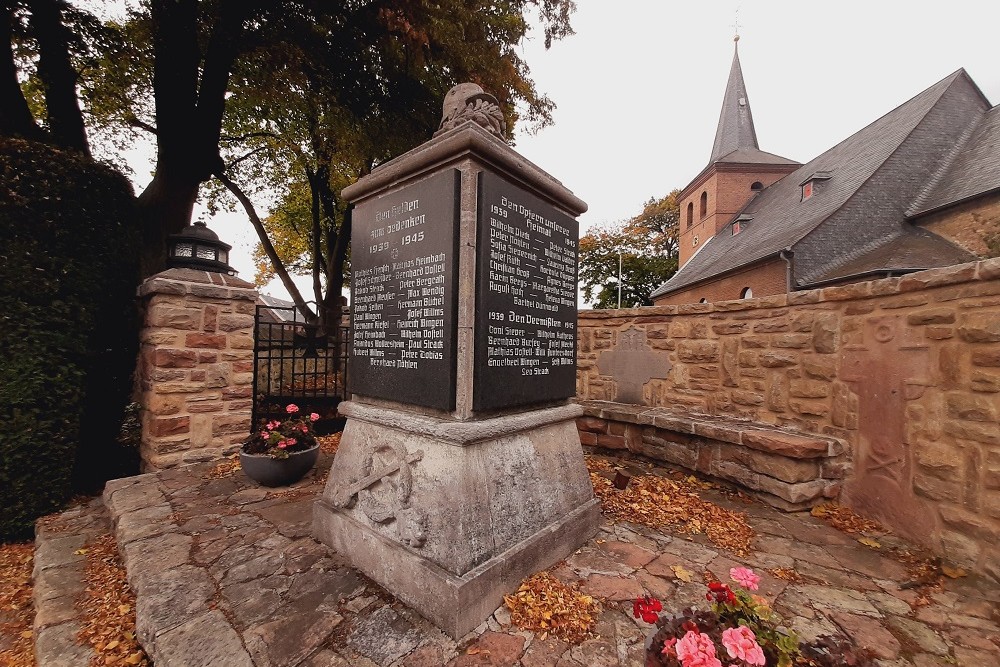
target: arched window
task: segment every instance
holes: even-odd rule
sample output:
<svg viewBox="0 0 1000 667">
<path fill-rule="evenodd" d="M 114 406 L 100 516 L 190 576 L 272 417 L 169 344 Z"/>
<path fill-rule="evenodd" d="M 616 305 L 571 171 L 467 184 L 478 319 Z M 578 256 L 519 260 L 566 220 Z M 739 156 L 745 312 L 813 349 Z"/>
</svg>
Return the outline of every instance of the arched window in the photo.
<svg viewBox="0 0 1000 667">
<path fill-rule="evenodd" d="M 708 196 L 706 191 L 703 191 L 700 198 L 700 217 L 703 218 L 707 215 L 707 204 Z"/>
<path fill-rule="evenodd" d="M 687 228 L 690 228 L 693 224 L 693 217 L 694 207 L 693 202 L 689 202 L 687 208 Z"/>
<path fill-rule="evenodd" d="M 750 189 L 754 192 L 758 192 L 762 190 L 764 186 L 763 185 L 760 181 L 756 181 L 751 184 Z"/>
<path fill-rule="evenodd" d="M 707 303 L 707 298 L 704 298 L 704 297 L 700 299 L 699 303 L 703 303 L 701 304 Z"/>
<path fill-rule="evenodd" d="M 746 287 L 741 290 L 740 297 L 742 299 L 749 299 L 753 298 L 753 293 L 751 287 Z"/>
</svg>

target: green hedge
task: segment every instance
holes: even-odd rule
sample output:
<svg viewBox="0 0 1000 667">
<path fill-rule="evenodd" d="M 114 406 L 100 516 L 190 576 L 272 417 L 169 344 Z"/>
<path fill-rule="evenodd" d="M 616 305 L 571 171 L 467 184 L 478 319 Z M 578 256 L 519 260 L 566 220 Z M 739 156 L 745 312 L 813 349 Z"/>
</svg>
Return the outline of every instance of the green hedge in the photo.
<svg viewBox="0 0 1000 667">
<path fill-rule="evenodd" d="M 0 540 L 31 536 L 34 519 L 59 507 L 76 490 L 96 488 L 106 478 L 122 472 L 122 465 L 135 465 L 116 450 L 115 438 L 129 394 L 138 340 L 134 294 L 137 281 L 137 233 L 133 193 L 127 180 L 113 169 L 71 152 L 21 140 L 0 139 L 0 296 L 0 509 Z"/>
</svg>

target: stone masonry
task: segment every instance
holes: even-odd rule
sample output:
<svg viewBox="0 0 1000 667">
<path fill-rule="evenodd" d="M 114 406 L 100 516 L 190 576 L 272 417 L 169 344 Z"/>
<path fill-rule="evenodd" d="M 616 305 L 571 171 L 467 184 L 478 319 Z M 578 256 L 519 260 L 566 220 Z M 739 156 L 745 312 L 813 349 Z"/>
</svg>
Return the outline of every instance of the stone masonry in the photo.
<svg viewBox="0 0 1000 667">
<path fill-rule="evenodd" d="M 643 330 L 650 349 L 663 355 L 670 368 L 666 378 L 650 378 L 642 388 L 642 405 L 676 414 L 701 415 L 789 433 L 830 437 L 846 444 L 847 453 L 838 462 L 845 474 L 841 499 L 955 562 L 1000 577 L 1000 259 L 992 259 L 894 278 L 748 300 L 616 310 L 581 311 L 579 316 L 578 397 L 581 401 L 613 401 L 616 394 L 615 378 L 600 373 L 599 357 L 617 348 L 619 333 L 635 328 Z M 590 424 L 582 437 L 594 439 L 627 434 L 628 420 L 616 424 Z M 721 457 L 733 463 L 746 458 L 746 442 Z M 647 446 L 643 454 L 656 456 L 656 446 Z"/>
<path fill-rule="evenodd" d="M 138 289 L 144 308 L 139 375 L 142 411 L 141 455 L 144 469 L 157 469 L 220 457 L 236 450 L 249 433 L 252 405 L 254 312 L 257 293 L 252 284 L 231 276 L 189 269 L 169 269 L 146 280 Z"/>
</svg>

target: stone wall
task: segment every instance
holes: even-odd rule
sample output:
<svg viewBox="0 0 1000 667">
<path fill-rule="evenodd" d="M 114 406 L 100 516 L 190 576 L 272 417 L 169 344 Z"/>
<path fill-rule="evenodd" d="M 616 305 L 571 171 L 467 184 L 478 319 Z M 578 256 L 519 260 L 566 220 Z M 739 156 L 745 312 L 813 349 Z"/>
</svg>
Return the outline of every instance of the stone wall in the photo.
<svg viewBox="0 0 1000 667">
<path fill-rule="evenodd" d="M 916 221 L 918 225 L 948 239 L 981 257 L 997 256 L 1000 251 L 997 247 L 1000 243 L 1000 192 L 995 194 L 981 197 L 922 217 Z"/>
<path fill-rule="evenodd" d="M 633 402 L 677 412 L 710 416 L 793 433 L 829 436 L 847 444 L 842 500 L 945 555 L 949 560 L 1000 576 L 1000 260 L 994 259 L 888 279 L 748 300 L 622 310 L 582 311 L 579 318 L 578 397 L 583 401 Z"/>
<path fill-rule="evenodd" d="M 254 312 L 257 293 L 252 284 L 230 276 L 187 269 L 171 269 L 146 279 L 139 290 L 144 309 L 138 382 L 142 409 L 141 456 L 145 470 L 220 457 L 236 450 L 249 434 L 252 406 Z"/>
</svg>

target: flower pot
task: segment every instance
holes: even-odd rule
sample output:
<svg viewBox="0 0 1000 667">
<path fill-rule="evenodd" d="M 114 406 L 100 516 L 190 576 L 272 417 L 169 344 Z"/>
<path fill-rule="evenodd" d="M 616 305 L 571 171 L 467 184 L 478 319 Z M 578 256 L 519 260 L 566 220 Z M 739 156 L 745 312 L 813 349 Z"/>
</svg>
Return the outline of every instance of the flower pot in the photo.
<svg viewBox="0 0 1000 667">
<path fill-rule="evenodd" d="M 318 459 L 319 451 L 319 444 L 308 449 L 289 453 L 287 458 L 281 459 L 276 459 L 267 454 L 250 454 L 240 451 L 240 460 L 242 469 L 246 475 L 263 486 L 273 487 L 289 485 L 299 480 L 312 469 Z"/>
</svg>

